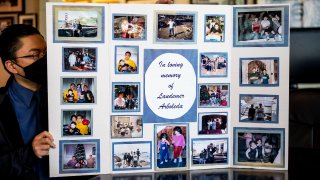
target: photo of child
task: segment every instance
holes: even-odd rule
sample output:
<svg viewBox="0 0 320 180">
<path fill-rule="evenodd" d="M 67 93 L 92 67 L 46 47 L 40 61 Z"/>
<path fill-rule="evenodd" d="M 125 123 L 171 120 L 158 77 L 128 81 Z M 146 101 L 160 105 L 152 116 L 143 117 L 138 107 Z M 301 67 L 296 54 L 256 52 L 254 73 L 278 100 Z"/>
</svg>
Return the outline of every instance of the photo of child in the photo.
<svg viewBox="0 0 320 180">
<path fill-rule="evenodd" d="M 187 146 L 188 146 L 187 142 L 187 133 L 188 129 L 187 125 L 182 124 L 178 125 L 173 124 L 171 125 L 155 125 L 156 132 L 155 136 L 156 140 L 157 143 L 155 144 L 156 152 L 156 164 L 157 168 L 181 168 L 186 167 L 188 166 L 187 159 L 188 155 Z"/>
<path fill-rule="evenodd" d="M 92 131 L 92 111 L 90 110 L 76 110 L 78 111 L 70 110 L 66 110 L 62 111 L 62 135 L 65 136 L 77 136 L 81 135 L 86 136 L 91 135 Z"/>
</svg>

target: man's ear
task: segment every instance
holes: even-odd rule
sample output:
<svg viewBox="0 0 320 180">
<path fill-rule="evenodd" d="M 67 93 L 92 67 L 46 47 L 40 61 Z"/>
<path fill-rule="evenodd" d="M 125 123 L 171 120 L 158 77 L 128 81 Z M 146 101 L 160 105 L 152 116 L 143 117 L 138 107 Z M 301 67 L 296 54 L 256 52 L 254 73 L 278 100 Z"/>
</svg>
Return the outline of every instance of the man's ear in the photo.
<svg viewBox="0 0 320 180">
<path fill-rule="evenodd" d="M 11 73 L 15 74 L 16 72 L 17 74 L 17 71 L 14 66 L 15 64 L 10 60 L 5 61 L 5 65 L 4 63 L 6 69 Z"/>
</svg>

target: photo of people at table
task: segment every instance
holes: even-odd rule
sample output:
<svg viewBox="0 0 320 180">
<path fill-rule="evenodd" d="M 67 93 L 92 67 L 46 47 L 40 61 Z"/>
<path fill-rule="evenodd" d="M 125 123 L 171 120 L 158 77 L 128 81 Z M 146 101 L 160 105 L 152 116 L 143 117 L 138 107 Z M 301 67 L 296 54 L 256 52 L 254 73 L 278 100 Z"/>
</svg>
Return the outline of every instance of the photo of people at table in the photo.
<svg viewBox="0 0 320 180">
<path fill-rule="evenodd" d="M 236 161 L 240 163 L 240 162 L 261 163 L 266 165 L 267 164 L 271 165 L 272 164 L 282 164 L 282 157 L 281 149 L 284 147 L 281 147 L 281 134 L 273 132 L 265 133 L 254 133 L 249 130 L 247 131 L 244 130 L 236 134 L 237 138 L 237 144 L 236 144 L 238 151 L 237 150 L 238 155 Z"/>
<path fill-rule="evenodd" d="M 93 78 L 63 78 L 61 94 L 62 94 L 62 102 L 65 103 L 95 103 L 96 91 L 95 83 L 94 85 L 95 79 Z"/>
<path fill-rule="evenodd" d="M 96 140 L 84 141 L 74 140 L 68 140 L 64 141 L 60 142 L 61 161 L 61 165 L 60 167 L 62 172 L 96 172 L 99 166 L 99 158 L 100 158 L 97 151 L 98 141 Z"/>
<path fill-rule="evenodd" d="M 199 100 L 199 106 L 202 107 L 225 107 L 229 106 L 229 85 L 227 84 L 199 84 L 198 90 Z"/>
<path fill-rule="evenodd" d="M 225 24 L 225 16 L 223 15 L 207 15 L 205 21 L 206 19 L 205 26 L 205 31 L 206 35 L 205 37 L 205 41 L 219 42 L 223 42 L 225 38 L 224 37 L 225 27 L 224 22 Z"/>
<path fill-rule="evenodd" d="M 213 139 L 192 139 L 192 164 L 195 165 L 216 164 L 226 164 L 228 160 L 228 142 L 226 138 L 219 139 L 215 139 L 211 138 Z"/>
<path fill-rule="evenodd" d="M 114 15 L 113 20 L 113 25 L 114 31 L 113 29 L 114 35 L 114 39 L 128 39 L 126 40 L 135 39 L 146 39 L 146 16 L 138 15 L 132 15 L 128 16 L 124 15 Z"/>
<path fill-rule="evenodd" d="M 135 74 L 139 72 L 138 66 L 139 48 L 138 46 L 116 46 L 115 49 L 115 66 L 116 64 L 115 70 L 116 74 Z"/>
<path fill-rule="evenodd" d="M 227 128 L 228 116 L 227 112 L 212 112 L 208 113 L 199 113 L 198 126 L 198 134 L 227 134 Z"/>
<path fill-rule="evenodd" d="M 278 58 L 240 58 L 241 66 L 241 85 L 250 86 L 267 86 L 278 85 L 279 83 L 279 69 L 278 71 L 279 63 Z"/>
<path fill-rule="evenodd" d="M 113 110 L 116 111 L 125 111 L 123 110 L 130 111 L 139 111 L 140 107 L 139 92 L 140 84 L 138 83 L 114 83 L 113 86 Z"/>
<path fill-rule="evenodd" d="M 84 71 L 96 71 L 97 69 L 97 55 L 96 48 L 93 48 L 85 47 L 83 48 L 63 48 L 63 55 L 64 53 L 63 62 L 63 71 L 81 72 Z"/>
<path fill-rule="evenodd" d="M 112 116 L 111 119 L 111 137 L 114 138 L 141 138 L 143 134 L 143 127 L 142 120 L 142 116 Z"/>
<path fill-rule="evenodd" d="M 283 27 L 283 12 L 280 10 L 264 10 L 266 11 L 243 12 L 238 12 L 238 41 L 255 42 L 272 42 L 283 41 L 284 36 Z"/>
<path fill-rule="evenodd" d="M 274 123 L 278 122 L 278 96 L 274 95 L 240 95 L 240 122 L 244 122 L 265 123 Z"/>
<path fill-rule="evenodd" d="M 78 110 L 76 111 L 72 110 L 66 110 L 62 112 L 62 135 L 65 136 L 90 135 L 91 135 L 92 129 L 92 114 L 91 110 Z"/>
<path fill-rule="evenodd" d="M 209 52 L 205 53 L 200 53 L 200 76 L 205 77 L 226 77 L 227 75 L 228 60 L 228 56 L 227 53 L 220 53 Z"/>
</svg>

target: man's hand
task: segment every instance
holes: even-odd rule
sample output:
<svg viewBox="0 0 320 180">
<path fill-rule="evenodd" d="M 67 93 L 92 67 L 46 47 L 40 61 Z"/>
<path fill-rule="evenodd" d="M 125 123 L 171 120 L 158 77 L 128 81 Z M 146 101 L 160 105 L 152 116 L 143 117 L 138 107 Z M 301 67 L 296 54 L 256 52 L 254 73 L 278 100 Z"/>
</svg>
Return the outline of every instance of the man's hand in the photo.
<svg viewBox="0 0 320 180">
<path fill-rule="evenodd" d="M 38 158 L 43 158 L 41 157 L 49 155 L 49 152 L 50 148 L 55 148 L 56 146 L 53 142 L 54 140 L 52 136 L 49 132 L 45 131 L 44 131 L 36 136 L 35 137 L 32 142 L 32 147 L 35 154 Z"/>
</svg>

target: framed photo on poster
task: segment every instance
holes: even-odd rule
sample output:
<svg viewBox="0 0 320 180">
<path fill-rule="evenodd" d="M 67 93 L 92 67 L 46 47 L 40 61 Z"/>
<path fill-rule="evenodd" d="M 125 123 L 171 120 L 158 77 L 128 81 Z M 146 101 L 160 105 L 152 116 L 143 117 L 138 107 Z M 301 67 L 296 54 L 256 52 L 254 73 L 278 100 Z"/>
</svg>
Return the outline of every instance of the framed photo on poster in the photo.
<svg viewBox="0 0 320 180">
<path fill-rule="evenodd" d="M 279 57 L 265 57 L 261 58 L 257 57 L 258 58 L 240 58 L 240 86 L 279 86 Z"/>
<path fill-rule="evenodd" d="M 129 41 L 140 40 L 147 40 L 147 24 L 146 19 L 147 21 L 147 16 L 145 15 L 131 14 L 130 15 L 124 14 L 113 14 L 113 39 L 116 40 L 125 40 Z"/>
<path fill-rule="evenodd" d="M 285 165 L 285 132 L 284 128 L 240 128 L 234 127 L 234 146 L 233 144 L 234 152 L 234 165 L 247 166 L 256 167 L 283 168 Z"/>
<path fill-rule="evenodd" d="M 210 14 L 206 15 L 205 16 L 205 29 L 204 27 L 205 36 L 204 41 L 207 42 L 224 42 L 225 40 L 225 15 L 218 15 Z"/>
<path fill-rule="evenodd" d="M 230 84 L 226 83 L 222 84 L 210 83 L 206 83 L 204 84 L 198 84 L 198 89 L 197 87 L 198 93 L 198 107 L 201 108 L 225 108 L 230 107 Z"/>
<path fill-rule="evenodd" d="M 139 46 L 115 46 L 115 74 L 138 74 L 139 72 Z"/>
<path fill-rule="evenodd" d="M 112 103 L 112 112 L 139 112 L 140 110 L 140 82 L 113 82 L 112 85 L 112 98 L 113 96 Z"/>
<path fill-rule="evenodd" d="M 78 109 L 76 110 L 62 110 L 61 124 L 62 132 L 62 136 L 64 137 L 68 137 L 73 136 L 78 138 L 81 137 L 85 137 L 90 136 L 94 133 L 92 132 L 93 128 L 93 116 L 92 109 Z"/>
<path fill-rule="evenodd" d="M 227 52 L 203 52 L 201 53 L 200 54 L 199 67 L 200 77 L 210 78 L 217 77 L 227 77 L 228 75 L 228 64 L 229 64 L 228 60 L 228 56 Z"/>
<path fill-rule="evenodd" d="M 198 134 L 201 135 L 215 135 L 226 134 L 229 132 L 227 131 L 228 125 L 228 112 L 204 112 L 198 114 Z"/>
<path fill-rule="evenodd" d="M 227 164 L 228 162 L 228 153 L 229 149 L 228 140 L 227 138 L 208 138 L 204 139 L 196 138 L 192 140 L 192 166 L 201 166 L 216 165 Z"/>
<path fill-rule="evenodd" d="M 104 6 L 53 6 L 53 42 L 57 42 L 61 43 L 70 42 L 76 43 L 77 42 L 87 43 L 91 42 L 102 43 L 104 42 Z"/>
<path fill-rule="evenodd" d="M 111 116 L 111 138 L 142 138 L 143 136 L 143 126 L 142 117 L 141 115 L 137 115 L 129 116 L 124 115 L 122 116 Z"/>
<path fill-rule="evenodd" d="M 62 50 L 63 59 L 62 66 L 62 71 L 65 72 L 96 72 L 97 70 L 97 48 L 93 47 L 63 47 Z"/>
<path fill-rule="evenodd" d="M 240 106 L 239 122 L 254 123 L 278 123 L 279 119 L 278 120 L 279 110 L 279 97 L 278 95 L 246 94 L 240 94 L 240 99 L 239 108 Z"/>
<path fill-rule="evenodd" d="M 196 43 L 197 16 L 196 12 L 171 11 L 156 11 L 155 14 L 156 17 L 155 30 L 156 37 L 155 42 L 167 42 L 188 43 Z"/>
<path fill-rule="evenodd" d="M 136 141 L 132 142 L 116 142 L 112 143 L 112 155 L 113 159 L 112 164 L 112 170 L 115 171 L 125 171 L 147 169 L 151 169 L 152 167 L 152 158 L 151 141 Z"/>
<path fill-rule="evenodd" d="M 19 17 L 19 24 L 23 24 L 30 25 L 36 28 L 37 28 L 37 14 L 20 14 Z"/>
<path fill-rule="evenodd" d="M 11 13 L 15 12 L 18 13 L 22 13 L 24 10 L 24 0 L 13 0 L 15 1 L 8 0 L 4 0 L 6 1 L 1 1 L 0 6 L 0 12 L 3 13 Z"/>
<path fill-rule="evenodd" d="M 60 140 L 59 143 L 59 172 L 60 174 L 69 173 L 87 173 L 100 172 L 100 140 L 98 139 L 92 139 L 88 140 Z"/>
<path fill-rule="evenodd" d="M 188 124 L 183 124 L 173 123 L 171 124 L 155 124 L 154 127 L 155 128 L 154 133 L 155 133 L 154 137 L 155 167 L 156 170 L 167 169 L 185 169 L 189 167 L 189 154 L 188 150 L 190 146 L 189 145 L 189 133 Z"/>
<path fill-rule="evenodd" d="M 289 38 L 289 5 L 285 6 L 262 6 L 240 7 L 233 7 L 233 28 L 234 26 L 233 45 L 235 47 L 287 47 Z"/>
</svg>

